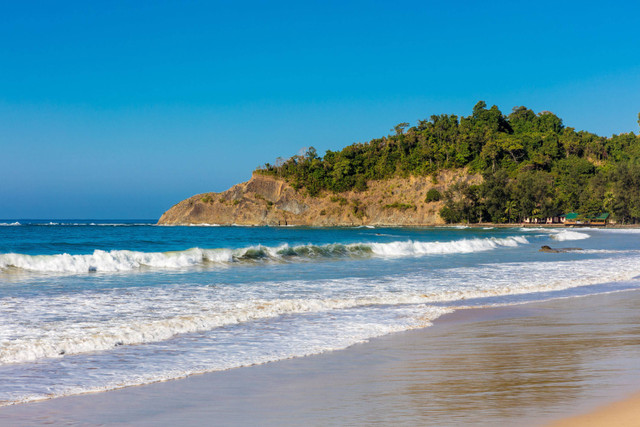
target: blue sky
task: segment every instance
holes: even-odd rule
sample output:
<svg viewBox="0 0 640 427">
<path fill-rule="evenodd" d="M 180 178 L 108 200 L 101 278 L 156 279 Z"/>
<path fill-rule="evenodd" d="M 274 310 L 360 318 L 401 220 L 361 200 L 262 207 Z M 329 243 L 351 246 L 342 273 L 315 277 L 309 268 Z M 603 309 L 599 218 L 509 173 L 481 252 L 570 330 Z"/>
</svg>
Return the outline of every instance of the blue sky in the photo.
<svg viewBox="0 0 640 427">
<path fill-rule="evenodd" d="M 386 135 L 395 124 L 446 112 L 467 116 L 478 99 L 497 105 L 505 114 L 518 105 L 555 112 L 567 125 L 605 135 L 638 130 L 637 115 L 640 110 L 640 38 L 637 28 L 638 2 L 440 2 L 420 1 L 368 2 L 96 1 L 0 1 L 0 6 L 0 218 L 157 218 L 173 204 L 198 192 L 221 191 L 248 178 L 256 166 L 298 153 L 302 147 L 315 146 L 320 152 Z"/>
</svg>

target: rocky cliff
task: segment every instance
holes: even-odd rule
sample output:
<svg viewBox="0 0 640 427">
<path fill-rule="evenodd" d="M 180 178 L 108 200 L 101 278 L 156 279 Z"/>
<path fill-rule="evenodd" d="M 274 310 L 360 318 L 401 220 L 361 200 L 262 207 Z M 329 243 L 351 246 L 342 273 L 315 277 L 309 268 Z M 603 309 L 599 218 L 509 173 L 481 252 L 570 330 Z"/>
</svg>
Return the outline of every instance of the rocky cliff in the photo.
<svg viewBox="0 0 640 427">
<path fill-rule="evenodd" d="M 307 196 L 305 189 L 296 190 L 286 182 L 268 175 L 254 174 L 249 181 L 236 185 L 221 193 L 204 193 L 193 196 L 176 204 L 163 214 L 157 224 L 185 225 L 189 224 L 288 225 L 330 226 L 375 225 L 435 225 L 444 223 L 438 213 L 444 202 L 425 202 L 427 192 L 433 188 L 443 192 L 456 182 L 479 183 L 482 177 L 461 171 L 443 171 L 436 177 L 420 177 L 398 178 L 368 182 L 368 190 L 361 192 L 352 191 L 338 194 L 324 193 L 316 197 Z"/>
</svg>

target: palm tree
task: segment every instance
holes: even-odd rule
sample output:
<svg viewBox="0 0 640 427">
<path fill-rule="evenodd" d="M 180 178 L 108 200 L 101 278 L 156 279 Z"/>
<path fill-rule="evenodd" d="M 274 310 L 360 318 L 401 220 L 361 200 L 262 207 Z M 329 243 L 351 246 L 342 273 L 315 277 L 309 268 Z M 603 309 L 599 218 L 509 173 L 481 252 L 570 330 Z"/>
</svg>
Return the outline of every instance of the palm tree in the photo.
<svg viewBox="0 0 640 427">
<path fill-rule="evenodd" d="M 517 202 L 513 200 L 511 200 L 506 202 L 505 214 L 507 214 L 508 220 L 510 224 L 513 218 L 513 212 L 516 208 L 517 206 Z"/>
</svg>

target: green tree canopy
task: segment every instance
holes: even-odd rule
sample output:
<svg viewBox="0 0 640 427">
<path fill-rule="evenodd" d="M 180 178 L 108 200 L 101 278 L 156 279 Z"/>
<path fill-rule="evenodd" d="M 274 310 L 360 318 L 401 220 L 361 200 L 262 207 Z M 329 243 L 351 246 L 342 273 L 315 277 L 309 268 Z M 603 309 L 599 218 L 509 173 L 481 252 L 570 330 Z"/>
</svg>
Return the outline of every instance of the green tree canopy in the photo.
<svg viewBox="0 0 640 427">
<path fill-rule="evenodd" d="M 267 164 L 256 172 L 279 176 L 289 181 L 293 186 L 314 196 L 323 191 L 340 192 L 351 190 L 365 191 L 368 181 L 401 176 L 434 174 L 443 169 L 467 168 L 469 172 L 481 173 L 485 180 L 478 188 L 458 188 L 443 196 L 446 206 L 443 218 L 454 222 L 487 220 L 505 222 L 523 218 L 552 216 L 571 211 L 588 212 L 605 209 L 617 220 L 628 222 L 640 221 L 640 167 L 640 137 L 632 133 L 603 137 L 584 131 L 577 132 L 571 127 L 565 127 L 561 118 L 547 111 L 537 113 L 523 106 L 514 107 L 507 117 L 495 105 L 489 108 L 483 100 L 473 107 L 471 116 L 460 117 L 450 114 L 431 115 L 429 119 L 418 120 L 417 125 L 412 127 L 406 121 L 393 127 L 395 134 L 348 146 L 339 151 L 327 151 L 322 158 L 312 146 L 287 160 L 278 159 L 275 165 Z"/>
</svg>

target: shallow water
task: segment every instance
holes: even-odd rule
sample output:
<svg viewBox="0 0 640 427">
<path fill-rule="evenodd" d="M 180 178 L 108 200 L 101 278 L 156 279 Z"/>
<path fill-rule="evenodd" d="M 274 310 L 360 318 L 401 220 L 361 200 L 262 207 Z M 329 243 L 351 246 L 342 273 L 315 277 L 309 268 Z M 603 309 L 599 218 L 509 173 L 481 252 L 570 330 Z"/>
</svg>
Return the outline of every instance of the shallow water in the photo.
<svg viewBox="0 0 640 427">
<path fill-rule="evenodd" d="M 340 351 L 190 377 L 186 379 L 127 388 L 105 393 L 94 393 L 0 408 L 0 424 L 15 425 L 164 425 L 199 426 L 212 423 L 217 425 L 312 426 L 341 425 L 536 426 L 574 414 L 581 414 L 636 392 L 640 381 L 640 317 L 637 311 L 640 300 L 640 292 L 633 290 L 573 298 L 565 298 L 536 303 L 458 311 L 437 320 L 433 327 L 387 335 Z"/>
<path fill-rule="evenodd" d="M 161 227 L 137 222 L 25 221 L 0 221 L 0 250 L 0 378 L 11 379 L 0 381 L 0 405 L 147 383 L 336 350 L 386 334 L 428 326 L 442 314 L 464 307 L 499 305 L 608 292 L 638 287 L 640 268 L 640 234 L 633 231 L 580 229 L 364 228 Z M 580 247 L 584 250 L 561 253 L 539 253 L 540 246 Z"/>
</svg>

